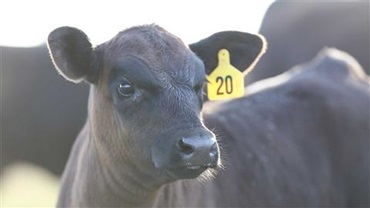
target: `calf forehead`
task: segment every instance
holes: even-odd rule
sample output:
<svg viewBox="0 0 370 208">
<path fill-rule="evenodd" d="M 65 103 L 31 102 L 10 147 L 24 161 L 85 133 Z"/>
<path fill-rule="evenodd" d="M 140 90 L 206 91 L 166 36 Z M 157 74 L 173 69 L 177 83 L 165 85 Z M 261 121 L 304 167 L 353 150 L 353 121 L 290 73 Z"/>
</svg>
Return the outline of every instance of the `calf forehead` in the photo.
<svg viewBox="0 0 370 208">
<path fill-rule="evenodd" d="M 150 25 L 146 26 L 143 26 L 131 28 L 121 32 L 118 35 L 108 42 L 102 45 L 104 51 L 104 60 L 108 68 L 117 63 L 115 62 L 125 56 L 133 56 L 145 62 L 149 66 L 151 70 L 155 71 L 156 75 L 168 79 L 169 77 L 176 78 L 177 81 L 182 80 L 187 80 L 191 77 L 197 76 L 203 73 L 202 68 L 203 67 L 201 62 L 180 39 L 174 36 L 158 26 L 154 25 Z"/>
</svg>

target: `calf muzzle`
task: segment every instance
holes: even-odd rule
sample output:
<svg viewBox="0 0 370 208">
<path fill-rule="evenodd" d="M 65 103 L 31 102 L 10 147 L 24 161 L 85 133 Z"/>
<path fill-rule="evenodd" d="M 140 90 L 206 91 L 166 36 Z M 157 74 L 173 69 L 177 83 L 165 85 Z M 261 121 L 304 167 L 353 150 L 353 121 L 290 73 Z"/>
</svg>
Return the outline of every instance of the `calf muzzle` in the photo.
<svg viewBox="0 0 370 208">
<path fill-rule="evenodd" d="M 202 130 L 197 132 L 192 131 L 191 134 L 180 136 L 176 136 L 176 139 L 169 139 L 165 137 L 161 138 L 152 148 L 152 160 L 156 168 L 163 168 L 167 169 L 171 176 L 177 179 L 186 178 L 195 178 L 208 168 L 216 168 L 219 163 L 219 148 L 216 140 L 214 134 L 206 130 Z"/>
<path fill-rule="evenodd" d="M 185 166 L 193 164 L 191 167 L 203 166 L 208 167 L 213 167 L 213 168 L 217 166 L 218 156 L 218 146 L 216 141 L 213 137 L 201 136 L 194 137 L 186 137 L 179 139 L 177 143 L 177 147 L 178 151 L 181 156 L 182 162 L 185 163 Z"/>
</svg>

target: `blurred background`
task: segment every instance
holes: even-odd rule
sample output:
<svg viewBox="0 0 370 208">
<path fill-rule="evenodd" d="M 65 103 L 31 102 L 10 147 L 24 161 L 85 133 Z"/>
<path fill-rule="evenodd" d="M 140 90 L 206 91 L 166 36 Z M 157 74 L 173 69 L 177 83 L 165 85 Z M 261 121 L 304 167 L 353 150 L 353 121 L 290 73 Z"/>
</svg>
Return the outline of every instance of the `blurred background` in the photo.
<svg viewBox="0 0 370 208">
<path fill-rule="evenodd" d="M 0 44 L 4 46 L 10 46 L 29 47 L 36 46 L 44 42 L 51 30 L 64 25 L 74 26 L 84 31 L 90 38 L 93 43 L 98 44 L 103 42 L 111 38 L 118 32 L 129 27 L 144 24 L 156 23 L 182 38 L 185 42 L 190 43 L 197 41 L 217 31 L 226 30 L 238 30 L 256 32 L 266 9 L 272 0 L 264 0 L 256 2 L 245 2 L 237 0 L 225 1 L 212 1 L 208 0 L 202 1 L 191 0 L 173 2 L 175 1 L 161 0 L 152 1 L 144 0 L 138 0 L 130 2 L 112 1 L 108 0 L 103 3 L 98 1 L 75 1 L 71 0 L 59 1 L 49 1 L 35 0 L 31 1 L 17 0 L 1 0 L 1 12 L 0 16 L 3 29 L 0 38 Z"/>
<path fill-rule="evenodd" d="M 335 47 L 348 52 L 356 58 L 369 74 L 369 1 L 277 1 L 267 0 L 251 1 L 235 0 L 221 1 L 217 0 L 187 1 L 144 0 L 128 1 L 81 1 L 1 0 L 0 5 L 0 31 L 1 103 L 1 158 L 0 195 L 1 207 L 53 207 L 56 202 L 60 178 L 72 144 L 86 118 L 86 106 L 88 86 L 83 83 L 78 85 L 65 81 L 55 70 L 50 60 L 45 43 L 48 33 L 58 27 L 67 25 L 76 27 L 84 31 L 90 38 L 92 43 L 96 45 L 109 39 L 121 30 L 136 25 L 156 23 L 182 39 L 187 43 L 193 43 L 214 33 L 225 30 L 237 30 L 246 32 L 263 34 L 268 42 L 268 51 L 254 70 L 246 78 L 247 84 L 282 73 L 297 64 L 310 61 L 323 46 Z"/>
<path fill-rule="evenodd" d="M 76 27 L 84 31 L 89 37 L 92 43 L 96 45 L 108 40 L 120 31 L 132 26 L 155 23 L 181 38 L 186 43 L 193 43 L 214 33 L 224 30 L 237 30 L 254 33 L 258 31 L 261 21 L 266 10 L 272 1 L 268 0 L 253 1 L 231 0 L 227 1 L 207 0 L 168 1 L 164 0 L 151 1 L 147 0 L 125 1 L 86 1 L 66 0 L 62 1 L 42 0 L 1 0 L 0 5 L 0 24 L 1 108 L 1 174 L 0 179 L 1 207 L 50 207 L 55 206 L 60 178 L 71 146 L 86 117 L 87 84 L 76 85 L 68 82 L 58 75 L 51 63 L 45 44 L 48 34 L 55 28 L 66 25 Z"/>
</svg>

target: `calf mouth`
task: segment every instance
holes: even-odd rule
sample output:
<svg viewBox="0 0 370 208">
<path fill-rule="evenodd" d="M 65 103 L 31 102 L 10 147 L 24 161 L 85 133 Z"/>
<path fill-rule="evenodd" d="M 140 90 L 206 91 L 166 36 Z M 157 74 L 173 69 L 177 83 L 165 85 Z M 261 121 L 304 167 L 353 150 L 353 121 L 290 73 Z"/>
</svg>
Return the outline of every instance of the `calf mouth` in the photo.
<svg viewBox="0 0 370 208">
<path fill-rule="evenodd" d="M 168 168 L 167 171 L 167 172 L 172 178 L 177 179 L 192 179 L 196 178 L 202 174 L 202 173 L 208 169 L 215 169 L 217 166 L 217 164 L 210 164 L 212 163 L 205 165 L 189 165 L 181 167 Z"/>
<path fill-rule="evenodd" d="M 200 175 L 206 170 L 208 169 L 208 167 L 202 166 L 189 166 L 191 167 L 187 167 L 171 168 L 167 169 L 168 174 L 174 179 L 192 179 L 196 178 Z"/>
</svg>

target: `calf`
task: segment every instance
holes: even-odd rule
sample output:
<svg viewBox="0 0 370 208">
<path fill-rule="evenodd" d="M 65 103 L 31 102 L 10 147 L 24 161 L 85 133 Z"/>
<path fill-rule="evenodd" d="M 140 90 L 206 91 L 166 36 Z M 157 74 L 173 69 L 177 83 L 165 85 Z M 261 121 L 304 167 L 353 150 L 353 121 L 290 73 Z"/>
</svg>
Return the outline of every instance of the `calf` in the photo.
<svg viewBox="0 0 370 208">
<path fill-rule="evenodd" d="M 343 2 L 335 1 L 284 1 L 277 0 L 268 9 L 264 18 L 259 32 L 268 40 L 269 46 L 269 52 L 264 56 L 262 60 L 250 74 L 245 78 L 250 83 L 277 75 L 285 71 L 298 64 L 308 61 L 324 47 L 334 47 L 347 52 L 356 58 L 365 71 L 369 74 L 370 70 L 369 60 L 370 54 L 370 34 L 369 1 L 347 1 Z"/>
<path fill-rule="evenodd" d="M 369 207 L 370 161 L 370 114 L 370 80 L 355 60 L 347 54 L 334 49 L 325 49 L 311 62 L 294 68 L 282 75 L 258 82 L 246 88 L 248 94 L 243 98 L 221 103 L 207 103 L 204 107 L 203 115 L 205 124 L 217 134 L 223 151 L 225 171 L 221 173 L 211 182 L 199 187 L 179 187 L 169 186 L 170 199 L 179 199 L 186 206 L 197 207 L 197 203 L 203 202 L 203 205 L 223 207 Z M 185 197 L 175 197 L 179 193 L 184 193 Z"/>
<path fill-rule="evenodd" d="M 0 47 L 1 65 L 1 85 L 2 89 L 1 98 L 1 156 L 0 170 L 4 170 L 7 166 L 19 161 L 30 162 L 41 167 L 45 168 L 58 176 L 62 174 L 70 150 L 76 136 L 85 122 L 86 116 L 86 106 L 88 94 L 88 88 L 87 84 L 76 85 L 66 82 L 52 69 L 54 68 L 49 58 L 47 46 L 43 45 L 39 47 L 26 48 Z"/>
<path fill-rule="evenodd" d="M 88 105 L 88 118 L 74 145 L 63 176 L 58 206 L 149 206 L 153 204 L 162 186 L 176 180 L 195 178 L 202 174 L 208 178 L 220 164 L 219 148 L 214 134 L 204 126 L 200 114 L 202 107 L 202 87 L 206 79 L 205 75 L 210 73 L 217 65 L 217 54 L 220 49 L 228 49 L 231 55 L 231 63 L 239 69 L 249 69 L 264 51 L 264 42 L 262 37 L 240 32 L 221 32 L 188 47 L 177 38 L 158 26 L 148 25 L 125 30 L 109 41 L 93 48 L 86 35 L 78 29 L 69 27 L 58 28 L 49 35 L 48 44 L 54 63 L 61 75 L 73 82 L 85 81 L 91 84 Z"/>
<path fill-rule="evenodd" d="M 147 56 L 140 61 L 166 60 L 162 65 L 181 63 L 171 70 L 174 74 L 162 77 L 162 81 L 195 79 L 194 71 L 202 69 L 202 64 L 196 66 L 189 63 L 197 63 L 196 56 L 172 36 L 156 26 L 149 26 L 130 29 L 120 34 L 111 41 L 95 48 L 89 57 L 77 56 L 76 51 L 81 51 L 81 45 L 72 44 L 77 37 L 87 38 L 82 32 L 71 28 L 59 28 L 50 35 L 49 44 L 55 64 L 64 76 L 69 72 L 62 68 L 73 62 L 70 56 L 91 60 L 82 63 L 94 63 L 89 69 L 97 78 L 88 74 L 66 78 L 76 80 L 82 78 L 91 83 L 89 103 L 89 117 L 75 144 L 64 174 L 58 206 L 114 206 L 201 207 L 294 206 L 369 206 L 369 145 L 368 116 L 370 96 L 368 78 L 354 59 L 349 55 L 334 49 L 323 50 L 311 63 L 299 67 L 285 74 L 247 87 L 247 94 L 242 98 L 224 102 L 205 103 L 203 114 L 204 123 L 217 134 L 221 147 L 224 170 L 213 179 L 203 184 L 191 183 L 180 179 L 210 176 L 209 170 L 220 163 L 212 134 L 202 124 L 199 113 L 201 108 L 200 93 L 184 82 L 172 82 L 167 89 L 154 86 L 143 89 L 141 80 L 151 81 L 163 73 L 169 73 L 166 67 L 155 68 L 155 64 L 145 65 L 120 64 L 112 68 L 114 61 L 121 60 L 118 52 L 124 53 L 126 48 L 137 57 Z M 216 63 L 215 57 L 219 47 L 229 48 L 233 57 L 235 47 L 243 47 L 239 52 L 251 50 L 245 56 L 249 62 L 238 68 L 247 68 L 263 49 L 263 42 L 256 36 L 237 33 L 221 33 L 189 46 L 204 61 L 205 71 L 210 72 Z M 131 82 L 135 81 L 135 88 L 121 86 L 120 82 L 111 87 L 120 76 L 129 76 Z M 166 46 L 172 46 L 168 51 L 154 47 L 156 42 L 175 40 Z M 116 97 L 123 89 L 131 96 Z M 147 47 L 139 53 L 134 52 L 143 43 Z M 111 46 L 121 44 L 112 56 Z M 180 79 L 182 74 L 183 69 L 188 79 Z M 240 40 L 239 44 L 231 44 L 231 40 Z M 246 49 L 241 43 L 249 40 Z M 167 58 L 170 51 L 174 52 L 171 59 Z M 235 37 L 225 41 L 230 35 Z M 79 46 L 74 48 L 66 47 L 73 45 Z M 131 69 L 135 69 L 135 73 L 129 73 Z M 115 70 L 122 71 L 119 76 Z M 131 46 L 127 42 L 134 41 Z"/>
</svg>

